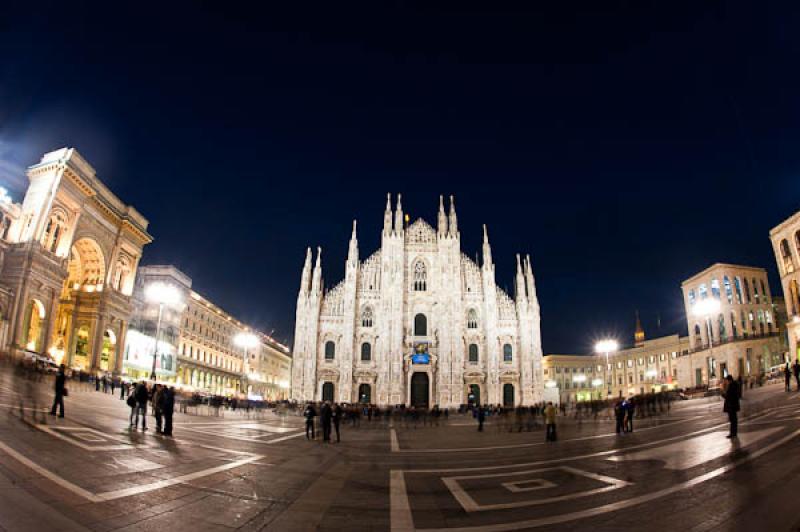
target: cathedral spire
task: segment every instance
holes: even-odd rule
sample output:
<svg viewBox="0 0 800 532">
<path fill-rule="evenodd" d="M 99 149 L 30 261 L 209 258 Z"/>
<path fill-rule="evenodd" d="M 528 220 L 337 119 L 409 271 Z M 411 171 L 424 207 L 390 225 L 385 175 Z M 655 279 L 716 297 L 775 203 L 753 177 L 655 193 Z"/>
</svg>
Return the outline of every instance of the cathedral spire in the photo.
<svg viewBox="0 0 800 532">
<path fill-rule="evenodd" d="M 451 194 L 450 199 L 449 222 L 449 232 L 451 236 L 456 236 L 458 233 L 458 225 L 456 212 L 455 209 L 454 198 Z"/>
<path fill-rule="evenodd" d="M 530 256 L 529 254 L 526 254 L 524 268 L 524 273 L 526 281 L 527 287 L 527 292 L 528 296 L 532 301 L 536 296 L 536 292 L 535 283 Z"/>
<path fill-rule="evenodd" d="M 312 259 L 312 255 L 311 248 L 308 246 L 301 278 L 300 295 L 308 293 L 310 287 L 311 277 Z"/>
<path fill-rule="evenodd" d="M 444 208 L 444 204 L 443 195 L 440 195 L 439 209 L 438 214 L 438 232 L 439 236 L 444 236 L 447 232 L 447 217 Z"/>
<path fill-rule="evenodd" d="M 322 248 L 318 246 L 317 251 L 317 255 L 313 272 L 312 287 L 312 293 L 317 294 L 321 292 L 322 286 L 322 267 L 321 262 Z"/>
<path fill-rule="evenodd" d="M 484 223 L 483 228 L 483 263 L 484 267 L 491 266 L 492 264 L 492 259 L 491 248 L 489 243 L 487 227 Z"/>
<path fill-rule="evenodd" d="M 391 198 L 391 194 L 387 192 L 387 197 L 385 210 L 384 215 L 384 229 L 383 227 L 384 234 L 390 234 L 392 230 L 392 221 Z"/>
<path fill-rule="evenodd" d="M 357 221 L 353 219 L 353 224 L 352 233 L 349 245 L 348 262 L 358 263 L 358 255 L 357 227 Z"/>
<path fill-rule="evenodd" d="M 402 194 L 398 193 L 397 205 L 395 213 L 395 232 L 399 235 L 403 233 L 404 225 L 403 219 L 404 221 L 402 206 Z"/>
<path fill-rule="evenodd" d="M 525 283 L 521 263 L 521 259 L 519 253 L 516 255 L 517 267 L 515 281 L 515 285 L 516 291 L 515 295 L 518 302 L 526 297 Z"/>
<path fill-rule="evenodd" d="M 642 346 L 645 341 L 645 334 L 640 321 L 639 314 L 638 310 L 635 311 L 636 321 L 636 327 L 634 337 L 635 342 L 635 346 Z"/>
</svg>

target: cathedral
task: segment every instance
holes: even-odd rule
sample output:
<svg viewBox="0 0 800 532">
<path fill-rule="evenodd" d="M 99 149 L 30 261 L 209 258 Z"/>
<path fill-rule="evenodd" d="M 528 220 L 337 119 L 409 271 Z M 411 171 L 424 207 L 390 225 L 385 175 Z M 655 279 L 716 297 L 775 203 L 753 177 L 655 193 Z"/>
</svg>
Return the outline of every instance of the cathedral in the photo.
<svg viewBox="0 0 800 532">
<path fill-rule="evenodd" d="M 328 290 L 323 285 L 321 248 L 314 259 L 310 247 L 306 255 L 297 302 L 292 381 L 292 395 L 294 400 L 324 400 L 395 405 L 455 407 L 467 403 L 517 405 L 528 405 L 542 401 L 543 386 L 540 314 L 530 258 L 517 256 L 514 298 L 498 287 L 487 232 L 484 225 L 482 265 L 462 253 L 456 212 L 452 196 L 447 213 L 441 196 L 436 229 L 421 218 L 409 224 L 403 212 L 400 195 L 393 213 L 389 194 L 384 215 L 381 248 L 362 261 L 359 252 L 355 221 L 350 241 L 344 280 Z"/>
</svg>

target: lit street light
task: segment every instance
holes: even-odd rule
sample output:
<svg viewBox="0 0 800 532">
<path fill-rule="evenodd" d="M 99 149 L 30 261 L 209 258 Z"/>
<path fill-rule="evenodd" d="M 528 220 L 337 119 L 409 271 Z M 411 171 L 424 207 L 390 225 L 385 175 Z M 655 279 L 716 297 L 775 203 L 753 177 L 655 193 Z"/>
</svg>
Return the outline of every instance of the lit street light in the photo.
<svg viewBox="0 0 800 532">
<path fill-rule="evenodd" d="M 595 352 L 605 354 L 606 362 L 606 379 L 608 386 L 607 396 L 611 397 L 611 381 L 609 356 L 610 352 L 616 352 L 618 349 L 618 342 L 613 339 L 606 339 L 597 342 L 595 346 Z"/>
<path fill-rule="evenodd" d="M 153 357 L 152 372 L 151 370 L 150 380 L 156 380 L 156 364 L 158 352 L 158 342 L 164 305 L 176 306 L 182 302 L 178 291 L 174 286 L 164 283 L 154 283 L 147 286 L 145 290 L 145 297 L 149 302 L 158 304 L 159 308 Z"/>
<path fill-rule="evenodd" d="M 257 336 L 248 332 L 241 332 L 234 337 L 234 344 L 239 347 L 243 348 L 244 354 L 242 373 L 247 376 L 249 365 L 248 352 L 248 348 L 253 348 L 257 346 L 259 341 Z"/>
<path fill-rule="evenodd" d="M 692 312 L 694 316 L 704 319 L 706 322 L 708 334 L 709 350 L 709 360 L 713 360 L 713 335 L 711 323 L 712 316 L 716 315 L 719 312 L 721 305 L 719 300 L 715 298 L 709 298 L 698 301 L 693 307 Z M 709 386 L 711 383 L 711 378 L 716 378 L 712 366 L 709 376 Z"/>
</svg>

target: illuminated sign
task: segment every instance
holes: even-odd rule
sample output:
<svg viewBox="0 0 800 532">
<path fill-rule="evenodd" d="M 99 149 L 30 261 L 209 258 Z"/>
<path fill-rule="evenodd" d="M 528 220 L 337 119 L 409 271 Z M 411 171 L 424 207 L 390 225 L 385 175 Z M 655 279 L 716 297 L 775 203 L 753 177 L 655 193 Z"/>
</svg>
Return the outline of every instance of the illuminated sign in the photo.
<svg viewBox="0 0 800 532">
<path fill-rule="evenodd" d="M 142 333 L 131 328 L 126 336 L 126 343 L 123 363 L 125 367 L 142 371 L 151 370 L 153 361 L 153 355 L 155 346 L 153 337 Z M 158 373 L 162 373 L 170 375 L 174 375 L 176 370 L 175 357 L 175 349 L 173 345 L 162 340 L 158 344 L 158 355 L 156 359 L 156 369 Z"/>
<path fill-rule="evenodd" d="M 411 356 L 411 360 L 412 364 L 430 364 L 430 355 L 427 353 L 416 353 Z"/>
</svg>

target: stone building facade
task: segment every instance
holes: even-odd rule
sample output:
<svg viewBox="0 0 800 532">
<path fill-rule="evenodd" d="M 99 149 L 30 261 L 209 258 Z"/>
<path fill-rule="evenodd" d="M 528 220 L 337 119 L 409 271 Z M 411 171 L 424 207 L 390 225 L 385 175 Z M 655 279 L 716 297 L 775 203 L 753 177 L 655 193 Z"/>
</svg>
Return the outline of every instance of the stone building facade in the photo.
<svg viewBox="0 0 800 532">
<path fill-rule="evenodd" d="M 452 197 L 448 213 L 440 197 L 436 229 L 420 218 L 407 226 L 399 195 L 394 212 L 387 197 L 380 249 L 361 261 L 354 221 L 343 281 L 328 290 L 324 290 L 320 249 L 312 269 L 312 250 L 307 251 L 297 303 L 292 397 L 297 400 L 329 399 L 345 402 L 454 406 L 472 401 L 481 403 L 532 404 L 542 399 L 540 313 L 530 258 L 517 256 L 514 298 L 497 286 L 490 244 L 484 225 L 483 259 L 480 265 L 462 253 L 457 217 Z"/>
<path fill-rule="evenodd" d="M 191 278 L 172 265 L 150 265 L 139 268 L 134 293 L 134 311 L 125 351 L 125 375 L 135 379 L 148 378 L 156 354 L 156 373 L 159 380 L 174 383 L 192 390 L 221 395 L 247 395 L 273 400 L 287 399 L 291 370 L 291 360 L 289 349 L 266 334 L 249 327 L 194 290 Z M 165 304 L 161 311 L 161 324 L 159 329 L 158 323 L 159 305 L 145 298 L 146 287 L 155 283 L 169 285 L 178 292 L 180 302 L 171 306 Z M 253 334 L 256 338 L 256 346 L 246 349 L 236 344 L 236 337 L 241 334 Z M 157 351 L 155 341 L 157 330 L 159 339 Z"/>
<path fill-rule="evenodd" d="M 789 357 L 793 360 L 800 358 L 800 210 L 775 227 L 770 232 L 770 237 L 775 255 L 784 295 L 787 316 L 786 327 L 788 334 L 788 347 Z"/>
<path fill-rule="evenodd" d="M 135 275 L 144 246 L 153 240 L 147 231 L 148 221 L 131 206 L 124 204 L 97 178 L 95 170 L 74 148 L 64 148 L 44 155 L 39 163 L 28 168 L 29 186 L 21 204 L 12 204 L 6 196 L 1 203 L 0 238 L 0 336 L 2 348 L 17 356 L 28 354 L 47 357 L 76 369 L 97 372 L 120 373 L 122 366 L 121 347 L 125 343 Z"/>
</svg>

